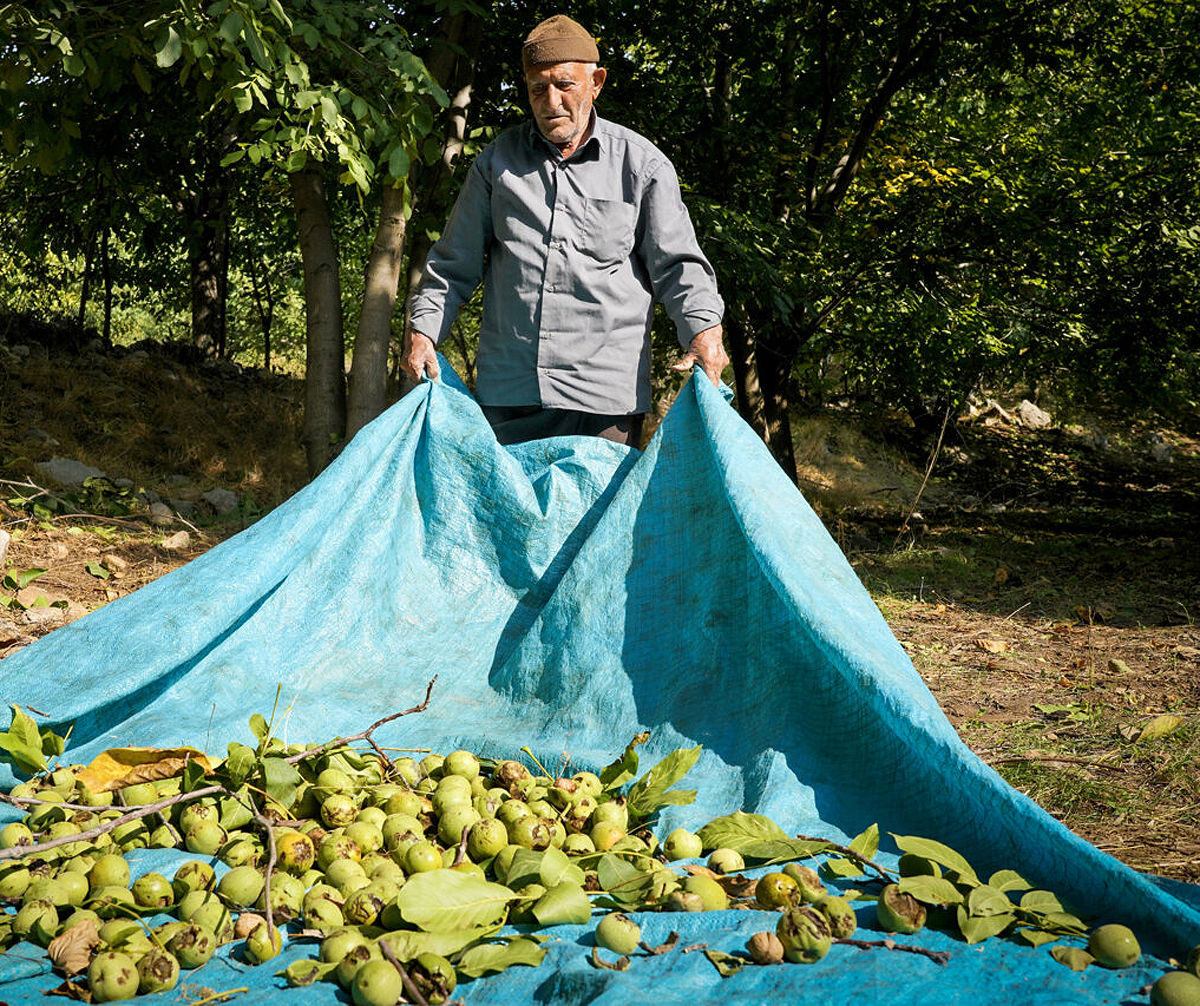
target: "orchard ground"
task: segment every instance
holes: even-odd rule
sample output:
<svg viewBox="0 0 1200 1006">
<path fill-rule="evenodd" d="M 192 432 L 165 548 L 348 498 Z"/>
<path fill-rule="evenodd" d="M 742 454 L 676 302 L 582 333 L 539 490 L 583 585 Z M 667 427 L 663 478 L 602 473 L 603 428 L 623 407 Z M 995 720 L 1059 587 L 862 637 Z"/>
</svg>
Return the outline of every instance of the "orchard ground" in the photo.
<svg viewBox="0 0 1200 1006">
<path fill-rule="evenodd" d="M 931 455 L 900 420 L 833 408 L 796 424 L 800 486 L 848 557 L 953 724 L 974 751 L 1083 837 L 1137 869 L 1200 883 L 1200 460 L 1197 423 L 1172 425 L 1110 413 L 1055 415 L 1053 426 L 1023 429 L 995 409 L 960 423 Z M 0 527 L 10 535 L 5 573 L 46 570 L 22 589 L 0 590 L 0 659 L 63 623 L 142 586 L 239 531 L 304 484 L 304 456 L 299 442 L 301 386 L 292 380 L 221 365 L 194 365 L 170 353 L 49 354 L 36 345 L 28 355 L 0 352 Z M 133 486 L 73 493 L 49 483 L 35 466 L 54 455 L 83 462 Z M 139 488 L 184 505 L 185 517 L 158 526 L 127 503 Z M 214 487 L 237 493 L 237 511 L 217 517 L 200 498 Z"/>
</svg>

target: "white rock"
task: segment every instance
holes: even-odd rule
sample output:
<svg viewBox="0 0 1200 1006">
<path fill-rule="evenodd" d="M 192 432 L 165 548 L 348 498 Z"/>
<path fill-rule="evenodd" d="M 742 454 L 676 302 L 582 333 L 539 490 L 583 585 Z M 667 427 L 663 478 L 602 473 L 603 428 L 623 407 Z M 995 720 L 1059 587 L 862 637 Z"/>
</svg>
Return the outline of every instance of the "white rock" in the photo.
<svg viewBox="0 0 1200 1006">
<path fill-rule="evenodd" d="M 1052 421 L 1051 416 L 1033 403 L 1023 399 L 1014 411 L 1017 421 L 1022 425 L 1031 429 L 1038 429 L 1050 426 Z"/>
<path fill-rule="evenodd" d="M 37 463 L 35 467 L 39 472 L 62 485 L 71 486 L 80 486 L 87 478 L 104 477 L 104 472 L 76 460 L 57 457 L 53 457 L 50 461 Z"/>
<path fill-rule="evenodd" d="M 35 625 L 50 625 L 62 622 L 66 616 L 62 608 L 50 607 L 29 608 L 21 614 L 26 624 Z"/>
<path fill-rule="evenodd" d="M 170 551 L 182 551 L 187 549 L 190 545 L 190 536 L 187 531 L 180 531 L 168 537 L 161 543 L 161 547 L 165 550 Z"/>
<path fill-rule="evenodd" d="M 10 535 L 6 532 L 0 529 L 0 567 L 2 567 L 6 559 L 8 549 L 10 540 Z"/>
<path fill-rule="evenodd" d="M 236 494 L 229 490 L 222 488 L 216 488 L 202 494 L 201 498 L 213 508 L 217 514 L 224 515 L 234 512 L 238 506 L 238 498 Z"/>
</svg>

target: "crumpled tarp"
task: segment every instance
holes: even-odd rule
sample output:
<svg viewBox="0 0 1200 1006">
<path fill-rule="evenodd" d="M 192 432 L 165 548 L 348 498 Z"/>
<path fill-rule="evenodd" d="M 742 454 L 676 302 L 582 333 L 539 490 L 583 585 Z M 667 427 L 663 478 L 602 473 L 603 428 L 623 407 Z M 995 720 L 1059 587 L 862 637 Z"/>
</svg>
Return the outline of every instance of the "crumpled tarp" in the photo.
<svg viewBox="0 0 1200 1006">
<path fill-rule="evenodd" d="M 587 438 L 558 438 L 502 449 L 467 391 L 444 363 L 442 381 L 424 383 L 360 433 L 320 477 L 256 524 L 186 565 L 0 662 L 0 698 L 48 713 L 42 724 L 72 730 L 69 758 L 86 762 L 107 746 L 192 744 L 220 756 L 228 740 L 249 741 L 248 716 L 286 707 L 285 740 L 318 741 L 359 732 L 381 717 L 418 703 L 437 674 L 430 709 L 379 729 L 380 744 L 513 757 L 527 744 L 545 764 L 597 769 L 614 758 L 637 731 L 651 730 L 642 766 L 677 747 L 703 744 L 704 754 L 683 785 L 700 790 L 696 803 L 663 812 L 660 832 L 742 809 L 768 814 L 789 831 L 844 841 L 876 821 L 887 832 L 935 837 L 962 852 L 982 874 L 1006 866 L 1055 891 L 1088 917 L 1126 922 L 1157 953 L 1181 956 L 1200 939 L 1196 888 L 1155 882 L 1094 849 L 1005 783 L 962 744 L 830 535 L 751 430 L 703 376 L 687 383 L 644 453 Z M 587 927 L 561 927 L 546 963 L 463 985 L 467 1002 L 767 1001 L 802 989 L 810 1002 L 1085 1003 L 1126 1000 L 1166 967 L 1151 957 L 1124 972 L 1071 972 L 1039 951 L 994 938 L 977 947 L 928 931 L 910 940 L 953 953 L 944 969 L 917 955 L 836 947 L 820 965 L 749 969 L 723 980 L 700 952 L 640 960 L 626 973 L 599 971 L 586 962 Z M 765 912 L 643 916 L 652 943 L 675 927 L 687 942 L 732 952 L 774 919 Z M 249 970 L 227 954 L 191 979 L 214 989 L 248 985 L 260 999 L 276 988 L 293 1003 L 335 1001 L 333 986 L 285 991 L 272 966 Z M 58 982 L 36 961 L 0 961 L 0 999 L 16 1001 Z M 283 962 L 311 951 L 293 947 Z"/>
</svg>

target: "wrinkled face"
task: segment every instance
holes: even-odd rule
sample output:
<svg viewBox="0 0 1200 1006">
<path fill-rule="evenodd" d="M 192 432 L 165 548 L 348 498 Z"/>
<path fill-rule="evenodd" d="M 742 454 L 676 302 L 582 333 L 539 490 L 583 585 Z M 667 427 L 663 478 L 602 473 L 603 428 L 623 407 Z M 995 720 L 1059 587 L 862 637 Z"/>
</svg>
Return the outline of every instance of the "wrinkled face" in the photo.
<svg viewBox="0 0 1200 1006">
<path fill-rule="evenodd" d="M 539 128 L 544 136 L 568 155 L 581 143 L 589 123 L 594 100 L 600 92 L 606 78 L 606 69 L 579 62 L 563 62 L 529 69 L 526 74 L 526 85 L 532 111 Z"/>
</svg>

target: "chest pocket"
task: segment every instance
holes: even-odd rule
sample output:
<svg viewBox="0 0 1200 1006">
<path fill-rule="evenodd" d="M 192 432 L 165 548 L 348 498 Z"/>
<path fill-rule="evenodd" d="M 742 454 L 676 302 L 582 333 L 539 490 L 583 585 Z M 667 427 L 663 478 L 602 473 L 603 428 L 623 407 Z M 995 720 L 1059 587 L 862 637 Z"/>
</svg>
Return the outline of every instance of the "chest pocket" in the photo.
<svg viewBox="0 0 1200 1006">
<path fill-rule="evenodd" d="M 584 216 L 584 225 L 579 242 L 580 250 L 604 264 L 609 264 L 625 260 L 633 250 L 636 221 L 636 206 L 623 201 L 591 198 L 587 200 Z"/>
</svg>

